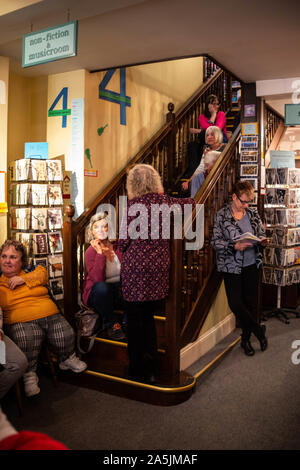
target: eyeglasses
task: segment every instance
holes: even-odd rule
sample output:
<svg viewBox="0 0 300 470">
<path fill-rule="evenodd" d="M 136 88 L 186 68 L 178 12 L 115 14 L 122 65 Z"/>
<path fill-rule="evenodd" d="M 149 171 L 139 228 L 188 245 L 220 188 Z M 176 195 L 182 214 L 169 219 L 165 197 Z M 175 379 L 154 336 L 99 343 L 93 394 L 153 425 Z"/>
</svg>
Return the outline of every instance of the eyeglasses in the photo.
<svg viewBox="0 0 300 470">
<path fill-rule="evenodd" d="M 250 203 L 254 200 L 252 199 L 248 201 L 245 201 L 241 199 L 240 198 L 240 197 L 236 195 L 240 202 L 244 205 L 245 205 Z"/>
</svg>

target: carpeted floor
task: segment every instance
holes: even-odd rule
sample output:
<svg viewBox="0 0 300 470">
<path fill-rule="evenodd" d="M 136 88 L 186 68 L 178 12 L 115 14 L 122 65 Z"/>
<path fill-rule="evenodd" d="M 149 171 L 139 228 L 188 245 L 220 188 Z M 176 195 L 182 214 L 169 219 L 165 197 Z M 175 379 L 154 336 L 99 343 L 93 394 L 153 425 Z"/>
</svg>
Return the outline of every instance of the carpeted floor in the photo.
<svg viewBox="0 0 300 470">
<path fill-rule="evenodd" d="M 235 346 L 217 366 L 200 378 L 195 392 L 187 402 L 171 407 L 160 407 L 133 401 L 62 383 L 56 389 L 48 376 L 40 376 L 41 393 L 39 397 L 29 400 L 24 399 L 24 414 L 20 418 L 13 393 L 8 395 L 3 404 L 3 409 L 17 429 L 29 429 L 46 433 L 75 450 L 141 450 L 145 449 L 162 450 L 187 449 L 208 450 L 300 450 L 300 364 L 292 364 L 292 353 L 300 363 L 300 319 L 291 319 L 289 326 L 275 319 L 270 319 L 266 322 L 269 347 L 265 352 L 261 353 L 257 339 L 252 341 L 257 353 L 252 357 L 245 357 L 239 345 Z M 195 372 L 205 359 L 201 359 L 198 364 L 194 365 L 190 370 Z M 298 352 L 291 347 L 295 339 L 299 341 Z M 232 336 L 237 337 L 238 330 Z"/>
</svg>

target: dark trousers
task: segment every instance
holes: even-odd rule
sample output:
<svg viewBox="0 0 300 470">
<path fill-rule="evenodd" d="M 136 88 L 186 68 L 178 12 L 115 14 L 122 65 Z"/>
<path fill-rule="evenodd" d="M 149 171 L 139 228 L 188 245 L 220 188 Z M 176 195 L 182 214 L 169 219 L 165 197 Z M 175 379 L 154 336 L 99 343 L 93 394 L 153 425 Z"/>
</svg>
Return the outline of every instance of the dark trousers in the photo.
<svg viewBox="0 0 300 470">
<path fill-rule="evenodd" d="M 128 345 L 129 367 L 129 374 L 134 377 L 139 378 L 146 379 L 152 375 L 156 375 L 157 373 L 158 362 L 157 353 L 157 340 L 154 315 L 160 305 L 160 301 L 146 301 L 144 302 L 126 302 L 127 306 L 127 335 Z"/>
<path fill-rule="evenodd" d="M 224 277 L 224 282 L 229 306 L 236 317 L 242 330 L 242 340 L 247 341 L 249 340 L 252 332 L 256 336 L 260 334 L 260 327 L 256 320 L 257 316 L 258 298 L 259 271 L 254 263 L 253 265 L 242 268 L 241 274 L 223 273 Z"/>
<path fill-rule="evenodd" d="M 93 285 L 88 300 L 88 306 L 92 307 L 103 319 L 103 327 L 108 328 L 112 327 L 117 320 L 113 310 L 119 308 L 124 308 L 124 301 L 121 296 L 120 291 L 120 282 L 112 283 L 102 282 L 98 282 Z"/>
</svg>

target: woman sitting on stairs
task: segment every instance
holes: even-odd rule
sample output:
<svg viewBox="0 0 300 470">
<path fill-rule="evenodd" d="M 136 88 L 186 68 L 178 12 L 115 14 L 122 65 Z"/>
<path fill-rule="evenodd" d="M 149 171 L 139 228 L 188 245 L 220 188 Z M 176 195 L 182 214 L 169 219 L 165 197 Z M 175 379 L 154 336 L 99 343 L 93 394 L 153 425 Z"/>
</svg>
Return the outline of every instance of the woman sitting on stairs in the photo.
<svg viewBox="0 0 300 470">
<path fill-rule="evenodd" d="M 36 395 L 40 392 L 36 371 L 38 358 L 44 338 L 49 346 L 58 357 L 59 368 L 63 370 L 71 370 L 77 373 L 84 371 L 88 366 L 75 355 L 74 348 L 75 335 L 73 330 L 49 295 L 47 287 L 48 277 L 46 269 L 40 265 L 32 272 L 27 273 L 23 270 L 27 264 L 26 250 L 23 244 L 16 241 L 8 240 L 0 247 L 0 269 L 2 273 L 0 277 L 0 302 L 4 315 L 5 330 L 8 335 L 24 353 L 28 361 L 28 367 L 24 377 L 25 395 L 30 396 Z"/>
<path fill-rule="evenodd" d="M 108 237 L 108 224 L 109 220 L 106 213 L 102 212 L 98 212 L 91 218 L 87 232 L 87 240 L 90 244 L 85 253 L 85 278 L 83 288 L 82 300 L 87 305 L 95 310 L 101 317 L 109 338 L 115 340 L 120 340 L 126 337 L 114 313 L 114 309 L 123 307 L 120 285 L 120 267 L 121 253 L 115 249 Z M 123 324 L 125 322 L 123 317 Z"/>
</svg>

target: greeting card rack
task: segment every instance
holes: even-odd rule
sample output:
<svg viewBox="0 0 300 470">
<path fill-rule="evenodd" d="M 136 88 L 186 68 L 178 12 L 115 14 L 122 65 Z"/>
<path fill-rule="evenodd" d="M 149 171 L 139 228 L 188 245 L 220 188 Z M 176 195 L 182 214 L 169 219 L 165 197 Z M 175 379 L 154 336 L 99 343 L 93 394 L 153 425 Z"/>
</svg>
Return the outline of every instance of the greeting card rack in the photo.
<svg viewBox="0 0 300 470">
<path fill-rule="evenodd" d="M 267 284 L 272 284 L 277 286 L 277 306 L 275 310 L 264 313 L 268 317 L 276 317 L 285 323 L 289 323 L 288 313 L 294 314 L 296 317 L 300 317 L 299 313 L 294 309 L 281 308 L 281 291 L 282 287 L 292 285 L 300 282 L 300 169 L 294 168 L 266 168 L 266 189 L 264 211 L 266 226 L 266 235 L 270 239 L 270 243 L 264 250 L 263 282 Z"/>
<path fill-rule="evenodd" d="M 63 172 L 60 160 L 48 159 L 16 159 L 10 167 L 11 191 L 11 203 L 10 218 L 11 238 L 23 243 L 26 248 L 28 257 L 28 267 L 33 267 L 41 264 L 48 270 L 49 286 L 55 299 L 59 300 L 63 299 L 63 256 L 62 229 L 63 221 L 62 208 L 63 204 L 62 189 Z"/>
<path fill-rule="evenodd" d="M 253 186 L 254 192 L 254 197 L 250 207 L 255 207 L 256 209 L 258 204 L 259 184 L 259 167 L 258 163 L 259 157 L 259 139 L 257 134 L 252 134 L 250 135 L 242 135 L 240 145 L 240 180 L 243 181 L 247 180 Z M 241 125 L 244 126 L 245 124 Z"/>
</svg>

